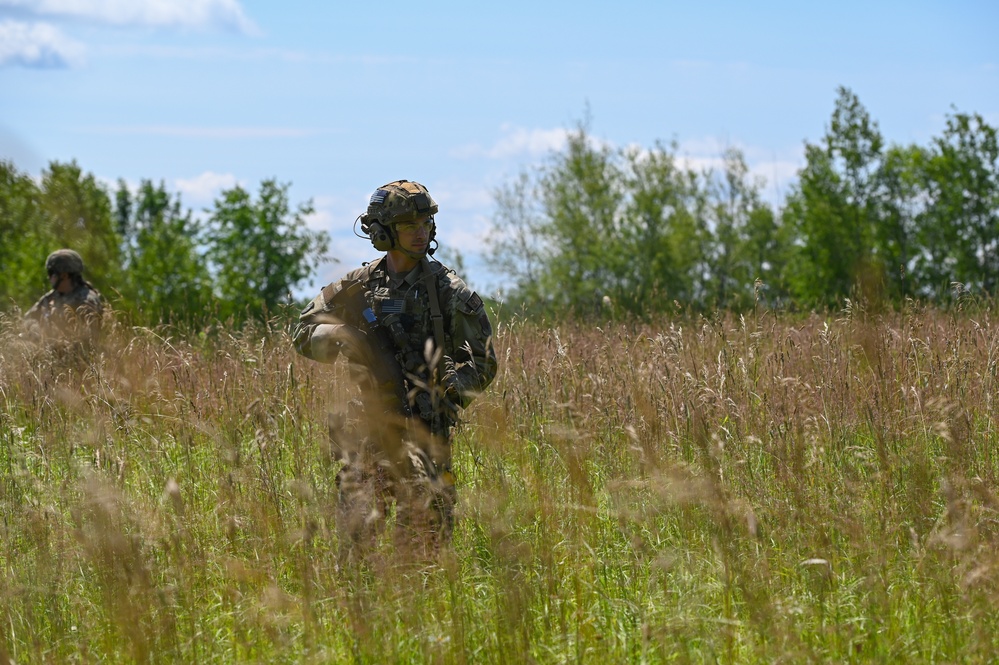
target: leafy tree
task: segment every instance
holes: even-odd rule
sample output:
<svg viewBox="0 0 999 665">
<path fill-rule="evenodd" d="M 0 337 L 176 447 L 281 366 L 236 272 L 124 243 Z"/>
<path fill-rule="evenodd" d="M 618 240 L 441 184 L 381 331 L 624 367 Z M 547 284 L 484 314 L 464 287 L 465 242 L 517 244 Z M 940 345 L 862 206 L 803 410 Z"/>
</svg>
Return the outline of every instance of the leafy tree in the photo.
<svg viewBox="0 0 999 665">
<path fill-rule="evenodd" d="M 610 148 L 593 146 L 584 127 L 569 134 L 565 153 L 556 154 L 550 167 L 542 176 L 540 184 L 541 201 L 548 222 L 540 230 L 546 245 L 558 249 L 547 257 L 546 271 L 542 273 L 540 286 L 556 307 L 579 314 L 591 312 L 600 305 L 603 296 L 615 297 L 622 286 L 620 279 L 622 258 L 613 245 L 618 238 L 618 213 L 621 205 L 620 174 Z"/>
<path fill-rule="evenodd" d="M 247 317 L 261 317 L 278 310 L 278 306 L 289 301 L 291 289 L 312 275 L 315 264 L 327 258 L 329 234 L 309 230 L 304 219 L 314 211 L 309 201 L 292 210 L 288 198 L 289 184 L 280 184 L 272 178 L 262 182 L 257 200 L 239 186 L 223 191 L 211 210 L 205 235 L 207 250 L 206 255 L 214 274 L 216 295 L 220 300 L 220 314 L 241 320 Z"/>
<path fill-rule="evenodd" d="M 988 125 L 981 116 L 958 113 L 948 117 L 946 129 L 942 137 L 935 139 L 928 158 L 924 162 L 924 188 L 928 203 L 920 225 L 920 232 L 927 251 L 921 258 L 921 267 L 934 281 L 931 287 L 938 293 L 949 286 L 949 282 L 959 282 L 968 287 L 981 289 L 988 293 L 995 293 L 999 276 L 999 146 L 996 129 Z"/>
<path fill-rule="evenodd" d="M 106 294 L 119 281 L 121 273 L 119 241 L 111 220 L 109 199 L 104 189 L 91 174 L 84 174 L 74 161 L 66 165 L 54 161 L 42 173 L 40 186 L 8 162 L 0 162 L 0 254 L 4 262 L 0 284 L 5 309 L 13 301 L 25 308 L 48 288 L 44 272 L 44 262 L 49 253 L 62 247 L 72 248 L 82 255 L 85 265 L 87 278 Z"/>
<path fill-rule="evenodd" d="M 540 208 L 540 197 L 535 182 L 528 173 L 522 172 L 517 179 L 496 189 L 493 194 L 496 205 L 493 227 L 485 240 L 489 250 L 484 256 L 484 262 L 495 271 L 506 275 L 512 282 L 511 286 L 501 289 L 505 295 L 524 303 L 538 303 L 543 299 L 541 281 L 544 265 L 550 250 L 544 243 L 542 232 L 543 212 Z"/>
<path fill-rule="evenodd" d="M 148 180 L 142 180 L 134 199 L 124 182 L 120 182 L 116 197 L 116 218 L 125 238 L 124 251 L 127 257 L 127 275 L 123 289 L 127 295 L 129 308 L 139 323 L 152 324 L 168 321 L 196 322 L 209 314 L 212 297 L 212 284 L 206 262 L 199 253 L 198 242 L 201 230 L 190 211 L 182 211 L 180 197 L 171 199 L 163 183 L 156 187 Z"/>
<path fill-rule="evenodd" d="M 40 289 L 46 285 L 44 270 L 45 248 L 52 243 L 40 219 L 39 206 L 40 193 L 34 181 L 26 174 L 19 172 L 12 162 L 0 161 L 0 267 L 0 311 L 16 303 L 25 307 L 40 294 Z"/>
<path fill-rule="evenodd" d="M 880 165 L 883 142 L 877 127 L 854 94 L 841 87 L 830 126 L 824 138 L 824 145 L 806 144 L 806 165 L 799 173 L 799 183 L 788 199 L 782 221 L 792 227 L 796 245 L 789 267 L 789 284 L 795 297 L 804 304 L 833 304 L 839 299 L 849 296 L 856 286 L 875 287 L 883 278 L 884 265 L 879 260 L 874 242 L 876 173 Z"/>
<path fill-rule="evenodd" d="M 610 313 L 626 312 L 643 317 L 672 307 L 673 300 L 702 305 L 712 298 L 712 270 L 722 266 L 727 271 L 737 264 L 740 269 L 724 277 L 725 288 L 737 294 L 731 304 L 751 303 L 756 270 L 748 265 L 759 254 L 772 251 L 773 215 L 759 202 L 758 183 L 748 181 L 742 156 L 732 152 L 727 187 L 711 190 L 712 173 L 702 175 L 678 165 L 674 145 L 657 144 L 650 150 L 597 147 L 582 125 L 570 135 L 565 151 L 554 155 L 536 174 L 522 173 L 517 180 L 496 192 L 497 210 L 488 261 L 515 279 L 514 297 L 561 312 L 587 314 L 605 310 L 605 297 L 613 304 Z M 726 234 L 723 245 L 718 243 L 711 224 Z M 719 203 L 711 198 L 723 191 L 727 199 Z M 759 261 L 761 266 L 771 255 L 766 253 Z"/>
<path fill-rule="evenodd" d="M 717 177 L 709 173 L 711 210 L 714 229 L 714 241 L 710 259 L 711 289 L 712 304 L 716 307 L 741 309 L 751 305 L 756 300 L 758 280 L 763 288 L 769 288 L 770 299 L 779 299 L 783 294 L 781 276 L 784 260 L 784 243 L 772 211 L 761 199 L 762 179 L 751 179 L 745 159 L 739 150 L 732 148 L 724 153 L 724 172 Z"/>
<path fill-rule="evenodd" d="M 897 300 L 918 294 L 924 281 L 937 281 L 937 276 L 933 274 L 933 263 L 920 265 L 920 255 L 930 256 L 945 245 L 937 239 L 929 239 L 933 245 L 920 248 L 919 225 L 925 204 L 924 190 L 921 183 L 926 154 L 924 149 L 914 145 L 909 147 L 892 146 L 887 149 L 877 177 L 877 206 L 874 212 L 875 224 L 874 243 L 884 270 L 890 298 Z"/>
<path fill-rule="evenodd" d="M 84 174 L 74 160 L 68 164 L 53 162 L 42 174 L 40 204 L 40 215 L 51 239 L 49 245 L 39 249 L 41 263 L 49 252 L 62 247 L 72 248 L 82 255 L 89 280 L 107 297 L 121 280 L 120 239 L 114 227 L 109 196 L 104 188 L 92 174 Z"/>
<path fill-rule="evenodd" d="M 645 151 L 633 148 L 626 151 L 625 187 L 627 192 L 622 228 L 622 242 L 618 244 L 620 259 L 626 265 L 626 278 L 618 298 L 620 304 L 629 311 L 637 314 L 662 310 L 674 301 L 691 302 L 702 296 L 705 289 L 704 281 L 710 243 L 710 236 L 706 223 L 706 201 L 700 178 L 695 172 L 678 166 L 675 155 L 676 145 L 657 143 L 651 150 Z"/>
</svg>

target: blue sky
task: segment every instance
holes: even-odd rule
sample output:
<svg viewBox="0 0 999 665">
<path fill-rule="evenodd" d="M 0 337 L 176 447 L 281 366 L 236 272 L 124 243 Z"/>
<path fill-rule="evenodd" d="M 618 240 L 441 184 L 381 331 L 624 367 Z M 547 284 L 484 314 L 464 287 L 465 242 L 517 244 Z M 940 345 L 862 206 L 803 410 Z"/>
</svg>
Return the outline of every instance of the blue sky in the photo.
<svg viewBox="0 0 999 665">
<path fill-rule="evenodd" d="M 73 160 L 105 181 L 151 179 L 180 194 L 185 206 L 202 211 L 223 188 L 239 183 L 255 193 L 265 177 L 291 183 L 292 201 L 313 200 L 316 211 L 309 224 L 330 231 L 337 263 L 321 266 L 316 286 L 377 255 L 367 242 L 351 235 L 352 222 L 377 186 L 400 177 L 423 182 L 437 200 L 440 244 L 463 252 L 471 284 L 487 293 L 502 281 L 483 267 L 478 254 L 489 226 L 493 190 L 562 146 L 565 134 L 589 111 L 592 135 L 611 144 L 651 146 L 656 140 L 678 141 L 681 155 L 697 166 L 716 164 L 727 145 L 741 148 L 754 172 L 767 180 L 767 195 L 776 201 L 786 193 L 803 161 L 803 144 L 821 139 L 840 85 L 853 89 L 891 143 L 925 143 L 942 132 L 947 112 L 979 112 L 995 127 L 999 121 L 999 2 L 628 2 L 325 2 L 241 0 L 0 0 L 0 155 L 36 177 L 50 160 Z"/>
</svg>

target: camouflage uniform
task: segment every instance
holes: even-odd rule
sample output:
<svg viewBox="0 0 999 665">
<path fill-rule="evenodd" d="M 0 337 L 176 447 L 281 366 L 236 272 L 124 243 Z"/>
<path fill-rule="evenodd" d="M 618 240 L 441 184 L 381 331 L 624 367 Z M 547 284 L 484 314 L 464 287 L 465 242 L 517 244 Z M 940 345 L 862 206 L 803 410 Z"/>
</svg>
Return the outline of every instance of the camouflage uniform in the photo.
<svg viewBox="0 0 999 665">
<path fill-rule="evenodd" d="M 304 356 L 330 363 L 342 349 L 364 398 L 331 419 L 330 436 L 334 456 L 345 462 L 337 478 L 340 495 L 339 523 L 349 542 L 370 537 L 390 498 L 396 501 L 397 525 L 417 537 L 428 532 L 435 543 L 449 538 L 453 527 L 454 483 L 451 471 L 451 434 L 458 421 L 458 412 L 493 380 L 498 367 L 491 339 L 492 329 L 481 299 L 452 271 L 441 264 L 424 259 L 406 275 L 391 275 L 384 257 L 327 286 L 302 312 L 294 337 L 296 348 Z M 368 307 L 382 332 L 391 340 L 390 351 L 402 373 L 394 380 L 382 381 L 369 370 L 370 363 L 354 349 L 341 346 L 320 354 L 313 347 L 313 335 L 318 325 L 331 323 L 363 331 L 362 308 Z M 443 356 L 433 371 L 434 357 L 427 357 L 428 341 L 436 339 L 428 283 L 435 284 L 443 320 Z M 345 302 L 341 296 L 350 285 L 363 287 L 363 299 Z M 375 334 L 369 327 L 366 333 L 370 339 Z"/>
<path fill-rule="evenodd" d="M 104 306 L 100 293 L 89 283 L 83 280 L 81 275 L 83 268 L 82 260 L 73 250 L 58 250 L 50 255 L 46 263 L 48 271 L 69 273 L 74 282 L 73 290 L 65 293 L 52 289 L 40 298 L 24 315 L 24 324 L 28 336 L 38 340 L 58 344 L 87 345 L 98 340 L 101 331 Z"/>
</svg>

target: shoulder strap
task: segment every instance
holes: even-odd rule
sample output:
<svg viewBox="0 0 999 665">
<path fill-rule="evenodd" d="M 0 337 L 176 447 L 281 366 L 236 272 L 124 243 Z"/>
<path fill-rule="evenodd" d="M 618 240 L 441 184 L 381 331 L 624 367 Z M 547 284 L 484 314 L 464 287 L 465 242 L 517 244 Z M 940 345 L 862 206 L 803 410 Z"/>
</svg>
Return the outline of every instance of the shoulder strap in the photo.
<svg viewBox="0 0 999 665">
<path fill-rule="evenodd" d="M 444 332 L 443 315 L 441 310 L 437 279 L 426 257 L 423 257 L 421 261 L 423 272 L 423 276 L 428 292 L 430 302 L 431 316 L 434 328 L 435 350 L 444 348 L 444 341 L 445 337 Z"/>
</svg>

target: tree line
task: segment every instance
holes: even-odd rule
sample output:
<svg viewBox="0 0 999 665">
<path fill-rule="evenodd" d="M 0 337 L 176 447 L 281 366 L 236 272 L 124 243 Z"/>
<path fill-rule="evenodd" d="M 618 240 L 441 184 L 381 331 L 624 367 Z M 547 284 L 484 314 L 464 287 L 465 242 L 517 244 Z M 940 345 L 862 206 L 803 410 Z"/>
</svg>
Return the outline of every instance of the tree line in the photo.
<svg viewBox="0 0 999 665">
<path fill-rule="evenodd" d="M 979 114 L 949 113 L 943 133 L 925 145 L 886 145 L 878 126 L 853 92 L 840 87 L 826 134 L 816 143 L 805 143 L 805 164 L 784 200 L 774 206 L 763 199 L 764 180 L 752 176 L 740 150 L 726 150 L 719 169 L 696 170 L 682 164 L 676 143 L 656 142 L 651 148 L 613 147 L 594 141 L 585 121 L 570 132 L 566 146 L 496 190 L 492 230 L 486 241 L 485 263 L 510 280 L 503 296 L 507 303 L 533 311 L 574 315 L 650 315 L 679 308 L 744 310 L 757 305 L 804 309 L 842 306 L 846 298 L 891 305 L 915 299 L 944 302 L 957 293 L 995 294 L 999 281 L 999 144 L 996 131 Z M 196 217 L 160 184 L 145 179 L 134 192 L 121 179 L 114 194 L 74 163 L 51 163 L 38 181 L 0 160 L 0 311 L 26 307 L 46 289 L 43 266 L 49 251 L 69 246 L 82 254 L 92 283 L 138 324 L 257 318 L 279 309 L 328 255 L 329 235 L 306 228 L 311 202 L 291 205 L 287 184 L 264 180 L 256 196 L 238 186 L 223 191 L 204 216 Z"/>
<path fill-rule="evenodd" d="M 262 181 L 256 197 L 239 185 L 223 191 L 200 219 L 182 206 L 180 196 L 167 193 L 164 184 L 143 180 L 134 192 L 121 179 L 113 195 L 91 174 L 84 173 L 76 163 L 50 163 L 37 181 L 6 160 L 0 163 L 0 310 L 25 309 L 48 288 L 43 265 L 49 252 L 65 246 L 80 252 L 86 268 L 85 277 L 135 324 L 170 323 L 200 325 L 211 319 L 242 321 L 275 313 L 288 302 L 291 289 L 311 276 L 317 263 L 328 258 L 329 234 L 308 229 L 304 218 L 313 211 L 311 201 L 293 206 L 288 195 L 289 186 L 272 179 Z"/>
<path fill-rule="evenodd" d="M 567 146 L 495 191 L 496 209 L 486 263 L 510 279 L 506 301 L 536 310 L 583 315 L 611 311 L 639 315 L 672 310 L 676 307 L 746 309 L 759 303 L 788 308 L 840 307 L 848 298 L 891 305 L 913 298 L 944 302 L 957 291 L 994 295 L 999 277 L 999 156 L 996 131 L 979 114 L 949 113 L 943 133 L 925 145 L 886 145 L 877 124 L 850 89 L 840 87 L 829 125 L 819 143 L 805 143 L 805 164 L 781 206 L 763 201 L 764 180 L 752 177 L 739 149 L 726 150 L 721 169 L 699 171 L 682 165 L 676 143 L 657 142 L 652 148 L 614 148 L 594 141 L 584 120 L 569 134 Z"/>
</svg>

